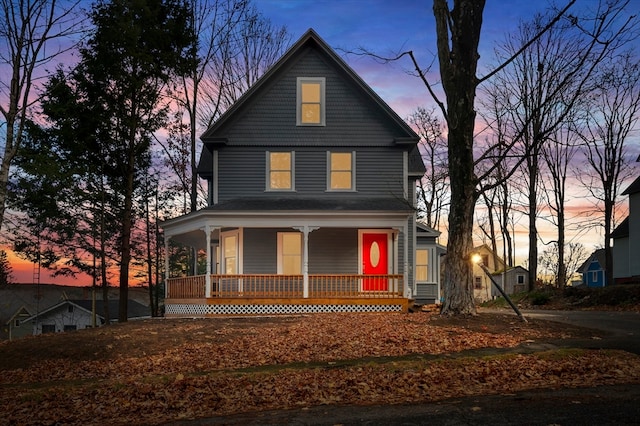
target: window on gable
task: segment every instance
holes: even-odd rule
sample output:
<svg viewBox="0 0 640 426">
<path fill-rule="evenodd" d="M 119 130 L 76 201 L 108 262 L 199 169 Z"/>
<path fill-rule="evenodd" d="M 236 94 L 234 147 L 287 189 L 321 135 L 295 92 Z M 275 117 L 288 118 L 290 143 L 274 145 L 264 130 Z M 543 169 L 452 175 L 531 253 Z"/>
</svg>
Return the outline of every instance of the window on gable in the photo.
<svg viewBox="0 0 640 426">
<path fill-rule="evenodd" d="M 355 178 L 354 168 L 355 152 L 328 152 L 328 189 L 333 191 L 346 190 L 355 190 Z"/>
<path fill-rule="evenodd" d="M 325 79 L 320 77 L 316 78 L 298 77 L 297 82 L 297 125 L 305 126 L 325 126 Z"/>
<path fill-rule="evenodd" d="M 525 276 L 520 274 L 518 274 L 517 277 L 517 284 L 524 284 L 525 280 Z"/>
<path fill-rule="evenodd" d="M 294 152 L 267 152 L 268 190 L 294 190 Z"/>
<path fill-rule="evenodd" d="M 415 268 L 416 274 L 416 281 L 423 282 L 428 280 L 428 269 L 429 249 L 416 249 L 416 264 Z"/>
<path fill-rule="evenodd" d="M 278 240 L 278 250 L 277 254 L 278 262 L 278 274 L 291 275 L 300 275 L 302 270 L 302 234 L 298 232 L 280 232 L 277 234 Z"/>
</svg>

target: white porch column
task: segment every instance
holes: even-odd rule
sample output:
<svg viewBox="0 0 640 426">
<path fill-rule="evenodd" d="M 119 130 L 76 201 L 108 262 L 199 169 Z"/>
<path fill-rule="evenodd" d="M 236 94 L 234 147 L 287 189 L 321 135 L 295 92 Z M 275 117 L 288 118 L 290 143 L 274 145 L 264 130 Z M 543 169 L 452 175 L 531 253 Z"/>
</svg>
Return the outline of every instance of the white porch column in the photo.
<svg viewBox="0 0 640 426">
<path fill-rule="evenodd" d="M 206 265 L 205 286 L 205 297 L 211 297 L 211 227 L 206 224 L 204 229 L 206 240 Z"/>
<path fill-rule="evenodd" d="M 303 298 L 309 298 L 309 285 L 308 262 L 308 258 L 309 248 L 308 237 L 309 233 L 319 228 L 320 227 L 311 227 L 307 225 L 301 227 L 294 227 L 294 229 L 298 230 L 303 233 L 303 263 L 302 267 L 303 271 Z"/>
</svg>

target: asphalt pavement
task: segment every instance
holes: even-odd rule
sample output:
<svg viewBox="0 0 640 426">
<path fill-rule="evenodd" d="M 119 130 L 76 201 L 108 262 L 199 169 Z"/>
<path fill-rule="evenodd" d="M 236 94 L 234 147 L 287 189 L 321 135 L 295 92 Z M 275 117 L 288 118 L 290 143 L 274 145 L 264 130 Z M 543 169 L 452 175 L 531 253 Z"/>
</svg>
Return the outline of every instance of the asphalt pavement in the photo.
<svg viewBox="0 0 640 426">
<path fill-rule="evenodd" d="M 549 342 L 560 347 L 579 347 L 593 349 L 620 349 L 640 355 L 640 312 L 596 311 L 570 311 L 548 310 L 526 310 L 521 312 L 526 319 L 539 319 L 557 322 L 598 330 L 606 333 L 599 339 L 567 339 L 551 341 Z M 481 312 L 496 312 L 484 310 Z M 501 313 L 506 312 L 501 309 Z M 637 423 L 640 424 L 640 418 Z"/>
</svg>

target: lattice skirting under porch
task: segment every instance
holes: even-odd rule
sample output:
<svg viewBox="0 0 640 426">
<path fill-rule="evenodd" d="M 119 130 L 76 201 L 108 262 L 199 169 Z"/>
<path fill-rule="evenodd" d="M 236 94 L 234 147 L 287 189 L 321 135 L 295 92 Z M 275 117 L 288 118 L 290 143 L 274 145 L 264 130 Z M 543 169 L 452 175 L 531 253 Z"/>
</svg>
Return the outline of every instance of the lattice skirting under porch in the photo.
<svg viewBox="0 0 640 426">
<path fill-rule="evenodd" d="M 199 317 L 203 316 L 220 315 L 264 315 L 287 314 L 330 313 L 355 312 L 403 312 L 404 308 L 402 304 L 289 304 L 215 304 L 211 305 L 205 304 L 167 304 L 165 312 L 166 316 L 195 316 Z"/>
</svg>

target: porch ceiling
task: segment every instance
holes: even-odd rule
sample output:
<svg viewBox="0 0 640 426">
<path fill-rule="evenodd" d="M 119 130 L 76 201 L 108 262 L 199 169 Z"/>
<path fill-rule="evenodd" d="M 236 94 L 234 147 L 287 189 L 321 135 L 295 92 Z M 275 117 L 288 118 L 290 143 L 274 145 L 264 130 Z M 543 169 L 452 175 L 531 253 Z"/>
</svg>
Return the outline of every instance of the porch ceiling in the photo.
<svg viewBox="0 0 640 426">
<path fill-rule="evenodd" d="M 206 241 L 205 234 L 203 230 L 196 230 L 188 231 L 184 233 L 171 235 L 172 241 L 194 248 L 198 250 L 206 250 Z"/>
</svg>

